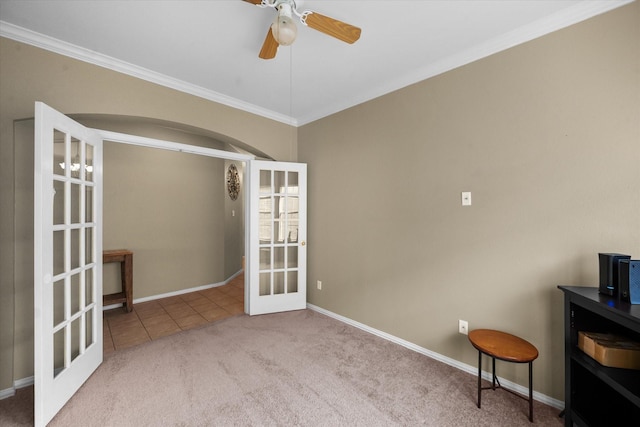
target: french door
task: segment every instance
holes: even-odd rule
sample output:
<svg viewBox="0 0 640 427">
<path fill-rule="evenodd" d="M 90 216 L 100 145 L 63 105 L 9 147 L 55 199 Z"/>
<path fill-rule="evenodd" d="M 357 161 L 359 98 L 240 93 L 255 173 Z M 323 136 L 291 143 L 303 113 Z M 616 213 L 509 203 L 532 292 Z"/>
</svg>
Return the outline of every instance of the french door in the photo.
<svg viewBox="0 0 640 427">
<path fill-rule="evenodd" d="M 171 150 L 247 162 L 246 228 L 247 242 L 245 253 L 248 260 L 245 275 L 245 312 L 252 315 L 294 310 L 306 308 L 306 164 L 261 161 L 255 160 L 251 156 L 87 128 L 38 101 L 35 108 L 34 201 L 34 408 L 36 427 L 45 426 L 98 367 L 103 361 L 102 274 L 102 158 L 103 140 Z"/>
<path fill-rule="evenodd" d="M 249 168 L 249 275 L 249 293 L 248 310 L 250 315 L 262 314 L 301 309 L 306 308 L 306 257 L 307 253 L 306 238 L 306 164 L 251 160 Z"/>
<path fill-rule="evenodd" d="M 34 411 L 36 426 L 45 426 L 99 365 L 103 361 L 102 310 L 102 141 L 98 134 L 38 101 L 35 107 L 34 222 Z"/>
</svg>

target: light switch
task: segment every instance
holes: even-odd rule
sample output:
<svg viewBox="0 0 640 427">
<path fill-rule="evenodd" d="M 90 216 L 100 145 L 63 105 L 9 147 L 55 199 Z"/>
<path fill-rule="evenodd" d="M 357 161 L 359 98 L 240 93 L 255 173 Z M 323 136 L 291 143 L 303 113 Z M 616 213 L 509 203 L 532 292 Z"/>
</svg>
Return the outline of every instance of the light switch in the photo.
<svg viewBox="0 0 640 427">
<path fill-rule="evenodd" d="M 462 206 L 471 206 L 472 203 L 471 198 L 471 192 L 462 192 L 461 195 Z"/>
</svg>

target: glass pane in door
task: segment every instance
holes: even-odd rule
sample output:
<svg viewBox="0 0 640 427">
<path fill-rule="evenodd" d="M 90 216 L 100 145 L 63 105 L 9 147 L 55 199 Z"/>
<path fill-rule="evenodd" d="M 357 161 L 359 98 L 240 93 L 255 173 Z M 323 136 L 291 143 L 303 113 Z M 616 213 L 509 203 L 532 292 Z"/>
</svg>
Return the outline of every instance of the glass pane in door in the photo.
<svg viewBox="0 0 640 427">
<path fill-rule="evenodd" d="M 80 178 L 81 174 L 81 160 L 80 155 L 81 145 L 81 141 L 74 137 L 71 137 L 70 144 L 70 174 L 72 178 Z"/>
<path fill-rule="evenodd" d="M 72 316 L 79 312 L 83 306 L 81 306 L 81 291 L 80 274 L 76 274 L 71 277 L 70 292 L 70 312 L 71 316 Z"/>
<path fill-rule="evenodd" d="M 270 271 L 265 273 L 260 273 L 259 276 L 259 295 L 262 296 L 271 295 L 271 275 Z"/>
<path fill-rule="evenodd" d="M 270 243 L 272 238 L 272 212 L 273 202 L 271 196 L 261 196 L 259 200 L 259 235 L 260 243 Z"/>
<path fill-rule="evenodd" d="M 261 248 L 260 251 L 260 262 L 259 266 L 260 270 L 270 270 L 271 268 L 271 249 L 269 248 Z"/>
<path fill-rule="evenodd" d="M 284 282 L 285 277 L 284 272 L 280 271 L 274 273 L 274 294 L 284 294 L 285 292 L 285 280 Z"/>
<path fill-rule="evenodd" d="M 93 180 L 94 153 L 94 147 L 90 144 L 86 144 L 85 173 L 85 180 L 88 182 L 92 182 Z"/>
<path fill-rule="evenodd" d="M 53 171 L 54 175 L 59 175 L 64 176 L 67 168 L 65 157 L 65 135 L 64 133 L 54 129 L 53 134 Z"/>
<path fill-rule="evenodd" d="M 64 290 L 65 283 L 65 279 L 53 282 L 53 325 L 54 327 L 58 325 L 65 320 L 65 288 Z"/>
<path fill-rule="evenodd" d="M 274 250 L 274 268 L 277 269 L 284 269 L 285 267 L 285 248 L 283 247 L 275 247 Z"/>
<path fill-rule="evenodd" d="M 85 313 L 85 343 L 86 347 L 90 346 L 94 343 L 94 339 L 93 322 L 94 309 L 91 309 Z"/>
<path fill-rule="evenodd" d="M 65 233 L 64 229 L 59 231 L 54 231 L 53 236 L 53 274 L 56 276 L 64 272 L 65 267 L 64 262 L 64 237 Z"/>
<path fill-rule="evenodd" d="M 85 276 L 84 289 L 85 301 L 84 305 L 87 306 L 94 302 L 94 287 L 93 278 L 94 270 L 90 269 L 84 272 Z"/>
<path fill-rule="evenodd" d="M 287 249 L 287 267 L 290 268 L 297 268 L 298 266 L 298 247 L 296 246 L 288 246 Z"/>
<path fill-rule="evenodd" d="M 296 271 L 289 271 L 287 274 L 287 292 L 290 293 L 294 293 L 298 292 L 298 272 Z"/>
<path fill-rule="evenodd" d="M 70 263 L 71 269 L 75 269 L 80 267 L 80 229 L 71 229 L 69 234 L 70 236 Z"/>
<path fill-rule="evenodd" d="M 273 191 L 276 193 L 285 193 L 286 191 L 286 171 L 277 170 L 273 172 L 274 174 L 274 187 Z"/>
<path fill-rule="evenodd" d="M 288 174 L 287 191 L 285 191 L 289 194 L 298 194 L 299 192 L 298 179 L 298 172 L 294 172 L 290 171 Z"/>
<path fill-rule="evenodd" d="M 53 368 L 54 377 L 58 376 L 64 369 L 65 333 L 65 329 L 63 328 L 54 333 L 53 342 Z"/>
<path fill-rule="evenodd" d="M 87 185 L 85 188 L 85 222 L 93 222 L 94 218 L 93 217 L 93 186 Z"/>
<path fill-rule="evenodd" d="M 57 180 L 53 180 L 53 195 L 54 199 L 53 210 L 53 224 L 55 225 L 64 224 L 65 219 L 64 214 L 65 192 L 65 185 L 63 181 Z"/>
<path fill-rule="evenodd" d="M 80 222 L 80 185 L 75 183 L 70 184 L 71 189 L 70 193 L 71 203 L 71 223 L 76 224 Z"/>
<path fill-rule="evenodd" d="M 70 335 L 71 335 L 70 355 L 71 361 L 75 360 L 79 355 L 81 346 L 80 342 L 81 334 L 80 336 L 81 328 L 81 322 L 85 320 L 82 316 L 72 321 L 70 329 L 71 329 Z"/>
<path fill-rule="evenodd" d="M 271 187 L 271 171 L 269 170 L 261 170 L 260 172 L 259 185 L 260 193 L 270 193 L 272 192 Z"/>
<path fill-rule="evenodd" d="M 90 264 L 94 262 L 93 251 L 93 237 L 94 227 L 89 227 L 84 229 L 85 235 L 85 263 Z"/>
</svg>

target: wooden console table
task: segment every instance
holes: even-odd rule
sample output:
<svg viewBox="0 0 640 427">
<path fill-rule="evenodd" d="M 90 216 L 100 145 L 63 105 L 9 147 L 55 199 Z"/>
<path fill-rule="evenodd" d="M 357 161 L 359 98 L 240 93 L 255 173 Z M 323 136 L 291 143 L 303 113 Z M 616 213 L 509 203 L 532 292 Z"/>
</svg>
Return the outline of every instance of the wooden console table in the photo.
<svg viewBox="0 0 640 427">
<path fill-rule="evenodd" d="M 122 302 L 127 312 L 131 312 L 133 307 L 133 252 L 125 249 L 119 249 L 117 250 L 107 250 L 103 251 L 103 264 L 114 262 L 119 262 L 121 275 L 122 291 L 117 293 L 107 295 L 103 295 L 103 306 L 120 303 Z"/>
</svg>

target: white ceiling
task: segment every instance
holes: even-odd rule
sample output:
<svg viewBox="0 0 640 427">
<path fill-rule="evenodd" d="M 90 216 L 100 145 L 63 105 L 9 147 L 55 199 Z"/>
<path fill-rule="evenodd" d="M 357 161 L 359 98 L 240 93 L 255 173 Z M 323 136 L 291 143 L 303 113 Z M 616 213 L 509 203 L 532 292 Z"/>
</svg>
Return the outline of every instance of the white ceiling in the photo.
<svg viewBox="0 0 640 427">
<path fill-rule="evenodd" d="M 436 1 L 414 0 L 296 0 L 299 11 L 310 9 L 362 28 L 361 40 L 350 45 L 298 24 L 298 38 L 291 47 L 280 47 L 276 59 L 265 61 L 257 56 L 275 12 L 272 8 L 261 8 L 240 0 L 179 1 L 21 0 L 0 0 L 0 35 L 31 44 L 280 121 L 299 126 L 438 74 L 626 4 L 633 0 L 474 0 Z"/>
</svg>

